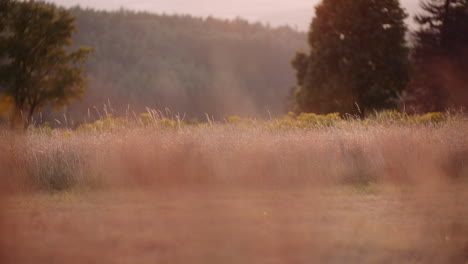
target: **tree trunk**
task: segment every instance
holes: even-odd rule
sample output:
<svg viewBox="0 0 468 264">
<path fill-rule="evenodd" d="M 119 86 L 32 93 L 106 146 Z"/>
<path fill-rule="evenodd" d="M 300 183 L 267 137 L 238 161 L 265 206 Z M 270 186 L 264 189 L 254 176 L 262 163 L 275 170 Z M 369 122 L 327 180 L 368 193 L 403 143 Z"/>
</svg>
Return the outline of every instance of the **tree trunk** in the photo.
<svg viewBox="0 0 468 264">
<path fill-rule="evenodd" d="M 27 119 L 25 120 L 24 125 L 24 130 L 26 130 L 32 122 L 33 114 L 34 116 L 35 108 L 36 108 L 35 105 L 32 105 L 29 110 L 28 113 Z"/>
<path fill-rule="evenodd" d="M 15 105 L 13 112 L 11 113 L 10 120 L 10 129 L 15 129 L 17 128 L 17 124 L 18 120 L 21 116 L 22 111 L 22 107 Z"/>
</svg>

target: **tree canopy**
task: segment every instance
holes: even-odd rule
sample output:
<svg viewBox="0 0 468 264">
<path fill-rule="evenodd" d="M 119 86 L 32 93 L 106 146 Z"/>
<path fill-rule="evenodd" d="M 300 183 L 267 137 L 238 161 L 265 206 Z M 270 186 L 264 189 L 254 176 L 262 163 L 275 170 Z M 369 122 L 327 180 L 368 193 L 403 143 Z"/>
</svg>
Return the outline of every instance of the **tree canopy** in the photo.
<svg viewBox="0 0 468 264">
<path fill-rule="evenodd" d="M 11 117 L 11 122 L 13 126 L 18 117 L 22 114 L 26 126 L 31 122 L 31 118 L 36 111 L 48 105 L 58 107 L 68 104 L 71 100 L 82 96 L 86 88 L 85 70 L 83 66 L 87 57 L 91 50 L 83 47 L 71 52 L 69 48 L 72 44 L 71 38 L 76 29 L 74 22 L 75 18 L 65 9 L 55 7 L 54 5 L 31 1 L 27 2 L 17 1 L 8 1 L 3 3 L 8 5 L 8 11 L 1 21 L 3 26 L 0 41 L 3 52 L 3 58 L 0 62 L 0 83 L 2 88 L 1 92 L 3 96 L 10 97 L 14 104 L 14 110 Z"/>
<path fill-rule="evenodd" d="M 468 106 L 468 57 L 468 0 L 426 0 L 421 2 L 423 12 L 415 18 L 420 28 L 413 34 L 415 45 L 412 55 L 412 60 L 414 64 L 414 76 L 406 97 L 409 104 L 416 111 L 442 111 L 450 107 Z"/>
<path fill-rule="evenodd" d="M 398 0 L 358 0 L 354 1 L 344 0 L 323 0 L 316 8 L 316 15 L 311 24 L 309 36 L 310 53 L 298 52 L 292 63 L 297 76 L 296 110 L 302 112 L 331 113 L 329 112 L 355 113 L 359 112 L 363 115 L 367 110 L 391 108 L 397 104 L 401 91 L 405 88 L 408 80 L 408 49 L 405 42 L 406 26 L 403 20 L 407 17 Z"/>
</svg>

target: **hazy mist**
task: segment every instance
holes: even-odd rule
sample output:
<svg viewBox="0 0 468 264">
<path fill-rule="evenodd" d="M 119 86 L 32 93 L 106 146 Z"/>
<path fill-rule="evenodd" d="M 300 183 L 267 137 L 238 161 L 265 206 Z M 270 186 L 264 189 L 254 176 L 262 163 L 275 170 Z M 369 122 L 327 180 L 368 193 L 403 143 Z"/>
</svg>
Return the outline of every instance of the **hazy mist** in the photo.
<svg viewBox="0 0 468 264">
<path fill-rule="evenodd" d="M 189 14 L 202 17 L 211 16 L 223 18 L 234 18 L 239 16 L 247 19 L 251 21 L 258 21 L 276 26 L 287 24 L 302 30 L 306 30 L 310 22 L 314 7 L 320 0 L 239 0 L 235 1 L 223 0 L 50 0 L 53 2 L 68 7 L 77 5 L 99 9 L 115 10 L 122 7 L 127 9 L 159 13 L 178 14 Z M 408 10 L 411 15 L 417 12 L 419 0 L 403 0 L 402 3 Z"/>
</svg>

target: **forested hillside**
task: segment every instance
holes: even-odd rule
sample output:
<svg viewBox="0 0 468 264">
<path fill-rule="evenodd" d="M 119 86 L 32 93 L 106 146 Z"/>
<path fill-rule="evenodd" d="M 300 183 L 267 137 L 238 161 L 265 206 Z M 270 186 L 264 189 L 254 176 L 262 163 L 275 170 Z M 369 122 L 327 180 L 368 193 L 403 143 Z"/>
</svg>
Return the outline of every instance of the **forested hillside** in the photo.
<svg viewBox="0 0 468 264">
<path fill-rule="evenodd" d="M 306 36 L 287 27 L 273 28 L 260 24 L 252 24 L 240 19 L 229 21 L 210 18 L 206 19 L 183 16 L 158 15 L 147 13 L 139 13 L 123 10 L 115 12 L 99 11 L 72 7 L 71 11 L 77 18 L 76 22 L 78 31 L 74 36 L 74 44 L 90 47 L 94 49 L 87 66 L 90 81 L 88 92 L 80 103 L 72 105 L 68 110 L 75 115 L 86 112 L 88 108 L 98 107 L 109 100 L 115 108 L 125 111 L 128 105 L 137 112 L 147 107 L 162 109 L 169 107 L 172 111 L 194 117 L 203 117 L 206 113 L 220 117 L 229 115 L 264 116 L 283 112 L 285 105 L 285 100 L 294 81 L 290 61 L 295 52 L 306 47 Z"/>
</svg>

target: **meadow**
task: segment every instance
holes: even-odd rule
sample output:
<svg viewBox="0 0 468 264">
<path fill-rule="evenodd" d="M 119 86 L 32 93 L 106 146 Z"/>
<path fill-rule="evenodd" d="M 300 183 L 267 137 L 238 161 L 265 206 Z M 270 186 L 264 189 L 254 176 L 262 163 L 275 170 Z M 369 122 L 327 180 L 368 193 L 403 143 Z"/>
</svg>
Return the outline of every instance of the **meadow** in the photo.
<svg viewBox="0 0 468 264">
<path fill-rule="evenodd" d="M 468 123 L 465 114 L 434 113 L 418 116 L 392 112 L 377 113 L 365 119 L 334 115 L 320 116 L 311 114 L 293 115 L 267 121 L 230 117 L 218 122 L 207 117 L 207 122 L 186 121 L 176 116 L 164 116 L 161 112 L 149 111 L 134 118 L 115 118 L 111 116 L 70 129 L 53 129 L 46 125 L 35 127 L 23 132 L 0 130 L 0 170 L 2 179 L 0 259 L 5 263 L 312 263 L 468 263 Z"/>
</svg>

